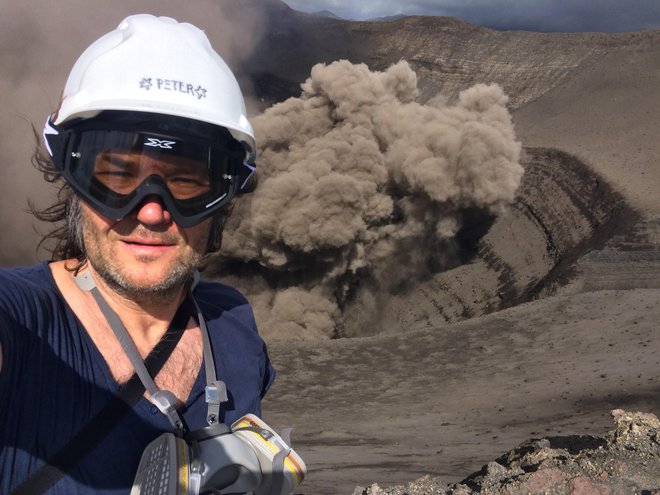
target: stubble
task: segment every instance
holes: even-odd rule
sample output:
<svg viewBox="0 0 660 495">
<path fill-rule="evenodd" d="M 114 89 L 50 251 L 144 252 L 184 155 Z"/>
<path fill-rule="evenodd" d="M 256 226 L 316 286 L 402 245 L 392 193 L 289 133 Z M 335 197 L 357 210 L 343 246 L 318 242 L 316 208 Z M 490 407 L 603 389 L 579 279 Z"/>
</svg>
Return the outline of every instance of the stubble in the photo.
<svg viewBox="0 0 660 495">
<path fill-rule="evenodd" d="M 88 261 L 94 270 L 112 290 L 123 296 L 132 300 L 150 303 L 161 302 L 179 297 L 183 287 L 192 280 L 194 272 L 205 263 L 204 249 L 206 240 L 198 246 L 194 246 L 190 249 L 182 250 L 174 261 L 169 264 L 163 275 L 156 282 L 141 280 L 132 267 L 118 263 L 113 247 L 105 232 L 101 232 L 88 215 L 83 214 L 83 238 Z M 161 233 L 152 231 L 138 223 L 131 226 L 124 224 L 121 234 L 126 235 L 131 234 L 146 237 L 153 236 L 167 242 L 176 240 Z M 153 258 L 137 256 L 135 260 L 137 265 L 143 268 L 153 262 Z"/>
</svg>

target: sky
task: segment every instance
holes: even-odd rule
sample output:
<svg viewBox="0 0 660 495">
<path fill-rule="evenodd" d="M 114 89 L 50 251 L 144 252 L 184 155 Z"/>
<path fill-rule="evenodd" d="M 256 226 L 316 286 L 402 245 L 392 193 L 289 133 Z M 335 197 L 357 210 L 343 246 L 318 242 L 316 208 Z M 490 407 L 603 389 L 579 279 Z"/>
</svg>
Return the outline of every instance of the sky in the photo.
<svg viewBox="0 0 660 495">
<path fill-rule="evenodd" d="M 660 28 L 660 0 L 419 0 L 415 1 L 389 0 L 360 1 L 350 0 L 283 0 L 293 9 L 311 13 L 323 11 L 329 11 L 341 18 L 355 20 L 364 20 L 397 15 L 425 15 L 457 17 L 471 23 L 498 29 L 514 29 L 550 32 L 579 32 L 583 31 L 620 32 Z"/>
</svg>

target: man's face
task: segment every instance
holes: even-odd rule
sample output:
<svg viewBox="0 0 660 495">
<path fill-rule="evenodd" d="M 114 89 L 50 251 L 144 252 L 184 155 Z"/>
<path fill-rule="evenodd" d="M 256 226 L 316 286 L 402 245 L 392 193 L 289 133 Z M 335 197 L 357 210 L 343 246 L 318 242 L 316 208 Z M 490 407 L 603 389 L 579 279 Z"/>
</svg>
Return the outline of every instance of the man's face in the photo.
<svg viewBox="0 0 660 495">
<path fill-rule="evenodd" d="M 101 215 L 82 201 L 83 236 L 87 257 L 92 267 L 110 287 L 128 297 L 137 298 L 176 295 L 195 270 L 202 264 L 209 236 L 210 219 L 190 228 L 181 228 L 173 222 L 171 216 L 157 196 L 150 196 L 132 213 L 119 221 L 111 220 Z"/>
</svg>

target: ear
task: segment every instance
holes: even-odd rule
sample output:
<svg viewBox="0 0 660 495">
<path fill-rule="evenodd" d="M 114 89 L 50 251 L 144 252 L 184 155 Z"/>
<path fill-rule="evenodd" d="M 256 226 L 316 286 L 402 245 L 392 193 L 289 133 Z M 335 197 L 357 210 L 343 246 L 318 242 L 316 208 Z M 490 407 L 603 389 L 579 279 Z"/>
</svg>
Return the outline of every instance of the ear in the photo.
<svg viewBox="0 0 660 495">
<path fill-rule="evenodd" d="M 221 247 L 224 229 L 227 221 L 231 215 L 236 201 L 233 198 L 231 201 L 214 214 L 211 219 L 211 223 L 207 245 L 206 254 L 211 254 L 220 250 Z"/>
</svg>

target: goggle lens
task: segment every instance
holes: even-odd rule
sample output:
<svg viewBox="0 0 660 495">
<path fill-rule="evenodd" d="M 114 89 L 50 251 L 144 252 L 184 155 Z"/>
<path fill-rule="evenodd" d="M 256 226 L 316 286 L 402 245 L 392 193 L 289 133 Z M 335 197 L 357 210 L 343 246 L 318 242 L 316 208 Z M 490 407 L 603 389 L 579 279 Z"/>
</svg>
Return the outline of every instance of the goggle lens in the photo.
<svg viewBox="0 0 660 495">
<path fill-rule="evenodd" d="M 188 226 L 201 221 L 219 208 L 236 193 L 239 167 L 243 166 L 243 150 L 227 143 L 215 143 L 211 146 L 207 143 L 152 133 L 97 129 L 77 131 L 71 140 L 64 173 L 79 193 L 103 214 L 116 219 L 123 217 L 149 194 L 159 194 L 173 215 L 177 223 Z"/>
<path fill-rule="evenodd" d="M 130 195 L 148 176 L 155 175 L 161 177 L 174 198 L 184 200 L 210 193 L 211 188 L 207 162 L 186 157 L 170 156 L 162 156 L 158 153 L 149 154 L 130 151 L 107 150 L 98 154 L 95 159 L 93 177 L 104 186 L 116 193 L 122 195 Z"/>
</svg>

